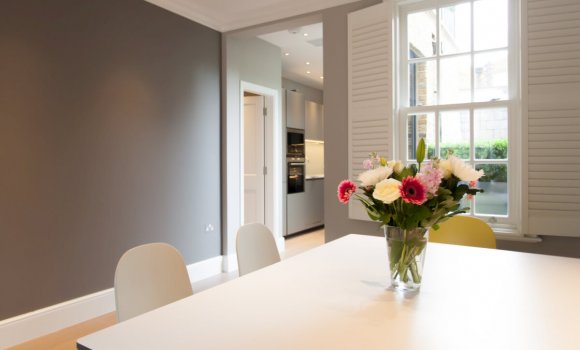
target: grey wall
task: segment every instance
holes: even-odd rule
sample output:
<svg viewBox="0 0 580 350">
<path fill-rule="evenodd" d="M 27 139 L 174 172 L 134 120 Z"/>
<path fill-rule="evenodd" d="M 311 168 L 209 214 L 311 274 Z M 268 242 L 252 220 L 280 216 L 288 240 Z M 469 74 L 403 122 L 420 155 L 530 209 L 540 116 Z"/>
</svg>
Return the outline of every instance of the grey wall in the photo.
<svg viewBox="0 0 580 350">
<path fill-rule="evenodd" d="M 282 87 L 287 90 L 295 90 L 303 94 L 306 100 L 312 101 L 323 105 L 323 93 L 321 90 L 308 86 L 302 84 L 295 81 L 289 79 L 283 78 L 282 81 Z"/>
<path fill-rule="evenodd" d="M 324 127 L 325 149 L 325 198 L 324 202 L 325 212 L 325 238 L 327 242 L 351 233 L 382 235 L 382 231 L 376 223 L 348 219 L 348 207 L 338 202 L 336 195 L 338 183 L 348 177 L 348 150 L 347 146 L 348 110 L 347 95 L 348 91 L 347 44 L 347 14 L 380 2 L 368 0 L 323 11 L 324 61 L 324 112 L 325 118 L 331 118 L 332 122 L 325 122 Z"/>
<path fill-rule="evenodd" d="M 580 258 L 580 238 L 547 236 L 542 236 L 542 242 L 538 243 L 526 243 L 510 241 L 500 240 L 497 241 L 497 245 L 498 249 L 510 250 L 524 252 L 542 254 L 554 255 L 568 257 Z"/>
<path fill-rule="evenodd" d="M 112 287 L 115 266 L 121 254 L 129 248 L 146 242 L 161 241 L 176 245 L 188 264 L 220 255 L 220 128 L 220 34 L 141 0 L 30 0 L 1 2 L 0 18 L 0 320 L 5 318 Z M 204 225 L 212 223 L 216 232 L 204 233 Z"/>
<path fill-rule="evenodd" d="M 325 233 L 326 241 L 330 241 L 351 233 L 358 233 L 374 235 L 382 235 L 377 223 L 360 221 L 348 219 L 348 212 L 347 207 L 339 203 L 336 198 L 337 184 L 348 176 L 347 122 L 348 124 L 347 83 L 347 13 L 369 6 L 379 2 L 369 0 L 324 11 L 323 16 L 324 54 L 324 88 L 325 116 L 332 117 L 332 123 L 325 123 Z M 526 252 L 576 257 L 580 257 L 580 238 L 544 236 L 542 243 L 526 243 L 498 240 L 498 248 Z"/>
</svg>

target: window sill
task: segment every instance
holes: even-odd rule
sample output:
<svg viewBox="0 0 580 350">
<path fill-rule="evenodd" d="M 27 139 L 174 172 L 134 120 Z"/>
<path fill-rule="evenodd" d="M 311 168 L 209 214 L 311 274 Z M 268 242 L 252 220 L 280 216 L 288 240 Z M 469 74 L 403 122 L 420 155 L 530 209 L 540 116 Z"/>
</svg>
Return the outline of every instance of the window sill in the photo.
<svg viewBox="0 0 580 350">
<path fill-rule="evenodd" d="M 530 237 L 523 235 L 520 234 L 513 231 L 509 232 L 505 230 L 494 230 L 495 235 L 497 240 L 509 241 L 527 243 L 539 243 L 543 241 L 541 237 L 538 236 L 534 237 Z"/>
</svg>

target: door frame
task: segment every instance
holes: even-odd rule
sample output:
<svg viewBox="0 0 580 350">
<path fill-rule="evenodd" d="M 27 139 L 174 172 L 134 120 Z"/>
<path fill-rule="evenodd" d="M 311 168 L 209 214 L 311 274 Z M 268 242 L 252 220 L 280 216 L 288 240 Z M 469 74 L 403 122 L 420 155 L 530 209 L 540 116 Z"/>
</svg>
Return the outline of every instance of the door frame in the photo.
<svg viewBox="0 0 580 350">
<path fill-rule="evenodd" d="M 238 167 L 227 167 L 227 172 L 233 172 L 238 179 L 238 189 L 231 189 L 236 197 L 242 199 L 244 192 L 243 165 L 244 147 L 243 127 L 244 91 L 264 96 L 267 113 L 265 125 L 265 165 L 268 170 L 265 180 L 265 225 L 272 231 L 279 251 L 284 251 L 284 222 L 283 203 L 284 199 L 283 182 L 283 164 L 285 160 L 285 155 L 282 143 L 283 137 L 280 91 L 245 81 L 240 80 L 239 101 L 239 109 L 238 152 L 236 156 L 239 160 Z M 243 219 L 243 200 L 240 200 L 240 205 L 236 213 L 227 212 L 227 226 L 236 230 L 240 227 Z M 237 269 L 237 258 L 231 252 L 227 257 L 224 267 L 224 271 L 232 271 Z M 235 248 L 235 234 L 227 234 L 227 246 Z"/>
<path fill-rule="evenodd" d="M 245 114 L 246 110 L 246 98 L 251 97 L 259 98 L 262 100 L 261 105 L 262 108 L 266 108 L 266 96 L 257 94 L 254 96 L 245 96 L 245 92 L 249 92 L 246 89 L 242 98 L 241 119 L 240 127 L 241 131 L 240 136 L 240 143 L 241 147 L 240 151 L 241 155 L 241 162 L 240 160 L 242 190 L 241 193 L 241 203 L 242 203 L 240 216 L 243 223 L 245 222 L 246 210 L 245 203 L 246 205 L 246 193 L 245 188 L 246 182 L 245 180 L 246 176 L 245 159 L 246 155 L 245 151 L 246 142 L 245 135 L 247 118 Z M 258 111 L 261 125 L 258 128 L 261 133 L 260 136 L 262 143 L 262 154 L 263 158 L 260 163 L 260 166 L 269 168 L 266 163 L 266 123 L 268 116 L 263 116 L 262 111 Z M 259 182 L 262 188 L 259 191 L 262 211 L 260 215 L 262 219 L 261 223 L 266 223 L 266 202 L 265 198 L 266 194 L 266 176 L 262 170 L 256 169 L 257 172 L 262 171 L 262 174 L 255 174 L 261 178 Z"/>
</svg>

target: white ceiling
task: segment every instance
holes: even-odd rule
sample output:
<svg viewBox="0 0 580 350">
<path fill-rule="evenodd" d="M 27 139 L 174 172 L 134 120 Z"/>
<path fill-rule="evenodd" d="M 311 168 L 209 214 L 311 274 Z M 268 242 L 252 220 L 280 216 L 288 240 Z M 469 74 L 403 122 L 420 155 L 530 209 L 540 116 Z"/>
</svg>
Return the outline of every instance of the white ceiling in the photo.
<svg viewBox="0 0 580 350">
<path fill-rule="evenodd" d="M 225 32 L 278 20 L 358 1 L 359 0 L 145 0 L 161 7 L 221 32 Z"/>
<path fill-rule="evenodd" d="M 276 21 L 358 1 L 360 0 L 144 0 L 201 24 L 221 32 L 226 32 Z M 293 34 L 287 30 L 259 36 L 260 38 L 280 47 L 282 57 L 284 77 L 315 88 L 322 89 L 323 64 L 322 35 L 322 23 L 294 28 L 298 33 Z M 288 56 L 284 56 L 285 51 L 291 54 Z M 304 37 L 303 33 L 309 33 L 308 37 Z M 310 61 L 310 65 L 305 64 Z"/>
<path fill-rule="evenodd" d="M 319 89 L 323 89 L 323 49 L 322 45 L 323 41 L 323 32 L 322 23 L 318 23 L 258 36 L 261 39 L 271 43 L 281 48 L 282 64 L 282 75 L 286 78 Z"/>
</svg>

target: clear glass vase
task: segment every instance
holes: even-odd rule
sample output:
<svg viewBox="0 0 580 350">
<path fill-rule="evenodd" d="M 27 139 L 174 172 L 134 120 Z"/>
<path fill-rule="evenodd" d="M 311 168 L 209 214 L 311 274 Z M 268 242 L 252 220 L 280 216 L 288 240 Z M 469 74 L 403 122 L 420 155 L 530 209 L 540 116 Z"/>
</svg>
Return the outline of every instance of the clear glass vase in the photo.
<svg viewBox="0 0 580 350">
<path fill-rule="evenodd" d="M 387 244 L 387 249 L 391 280 L 391 288 L 395 290 L 408 291 L 418 290 L 421 285 L 426 247 L 428 240 L 428 229 L 420 227 L 412 230 L 405 230 L 401 228 L 392 226 L 384 226 L 384 231 Z"/>
</svg>

